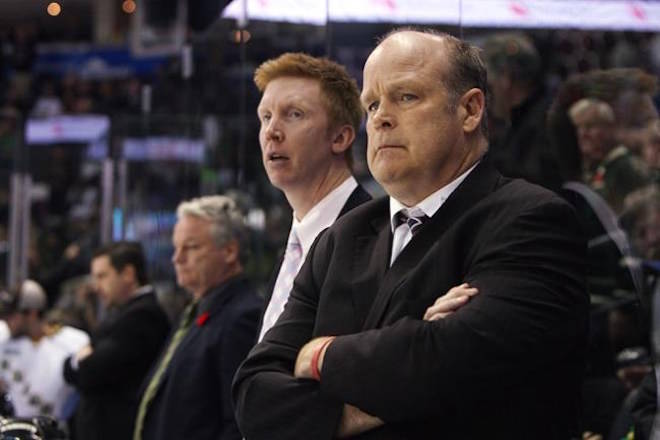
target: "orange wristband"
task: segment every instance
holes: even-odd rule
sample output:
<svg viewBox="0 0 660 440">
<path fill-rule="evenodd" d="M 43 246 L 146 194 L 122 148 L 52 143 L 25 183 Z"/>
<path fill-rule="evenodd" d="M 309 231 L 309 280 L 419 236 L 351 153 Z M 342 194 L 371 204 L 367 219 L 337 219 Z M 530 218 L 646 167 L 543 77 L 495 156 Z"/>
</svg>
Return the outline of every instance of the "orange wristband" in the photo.
<svg viewBox="0 0 660 440">
<path fill-rule="evenodd" d="M 320 356 L 323 351 L 335 338 L 333 335 L 321 344 L 317 350 L 313 353 L 311 361 L 311 372 L 312 376 L 315 380 L 320 381 L 320 371 L 318 365 Z"/>
</svg>

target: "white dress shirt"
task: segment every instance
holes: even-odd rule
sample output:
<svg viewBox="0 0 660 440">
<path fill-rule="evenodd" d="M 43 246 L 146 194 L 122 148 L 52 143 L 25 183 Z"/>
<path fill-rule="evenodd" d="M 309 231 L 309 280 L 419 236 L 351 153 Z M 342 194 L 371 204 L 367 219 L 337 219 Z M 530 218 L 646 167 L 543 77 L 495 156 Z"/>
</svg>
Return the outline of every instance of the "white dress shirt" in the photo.
<svg viewBox="0 0 660 440">
<path fill-rule="evenodd" d="M 292 226 L 291 230 L 295 230 L 301 244 L 303 253 L 303 261 L 317 236 L 325 229 L 331 226 L 335 221 L 353 191 L 357 188 L 358 184 L 354 177 L 350 176 L 343 183 L 328 194 L 320 201 L 299 221 L 298 221 L 294 211 Z"/>
<path fill-rule="evenodd" d="M 350 176 L 340 185 L 328 194 L 311 209 L 302 219 L 298 220 L 294 212 L 293 219 L 288 241 L 299 242 L 303 253 L 295 272 L 297 274 L 304 261 L 311 246 L 318 235 L 325 229 L 333 224 L 353 191 L 357 188 L 358 184 L 354 177 Z M 281 268 L 273 290 L 273 294 L 266 309 L 258 340 L 261 341 L 266 332 L 270 329 L 282 312 L 289 296 L 290 289 L 277 288 L 283 284 L 291 284 L 283 277 L 290 277 L 290 274 L 283 274 L 284 263 Z M 295 234 L 296 239 L 292 238 Z"/>
<path fill-rule="evenodd" d="M 412 239 L 412 232 L 407 224 L 396 225 L 395 217 L 398 212 L 403 211 L 407 214 L 415 215 L 420 211 L 428 217 L 431 218 L 455 190 L 472 171 L 476 167 L 479 161 L 462 174 L 452 181 L 427 197 L 414 207 L 409 207 L 400 202 L 392 197 L 390 197 L 390 210 L 391 226 L 393 235 L 390 265 L 391 266 L 399 254 Z"/>
</svg>

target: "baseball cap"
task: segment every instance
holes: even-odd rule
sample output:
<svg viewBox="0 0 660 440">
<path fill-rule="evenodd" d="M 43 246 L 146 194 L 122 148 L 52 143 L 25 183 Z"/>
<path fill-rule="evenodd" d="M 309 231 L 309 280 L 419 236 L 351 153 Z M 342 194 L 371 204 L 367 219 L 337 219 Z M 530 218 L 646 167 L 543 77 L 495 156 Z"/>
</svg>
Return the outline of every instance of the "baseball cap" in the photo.
<svg viewBox="0 0 660 440">
<path fill-rule="evenodd" d="M 32 280 L 26 280 L 21 283 L 20 288 L 16 288 L 8 290 L 0 289 L 0 318 L 4 318 L 12 313 L 20 311 L 37 310 L 39 311 L 47 309 L 47 299 L 46 294 L 42 286 L 38 283 Z"/>
<path fill-rule="evenodd" d="M 47 299 L 46 294 L 42 286 L 35 281 L 28 279 L 23 282 L 19 291 L 18 297 L 16 305 L 16 310 L 20 311 L 31 310 L 45 310 L 47 307 Z"/>
</svg>

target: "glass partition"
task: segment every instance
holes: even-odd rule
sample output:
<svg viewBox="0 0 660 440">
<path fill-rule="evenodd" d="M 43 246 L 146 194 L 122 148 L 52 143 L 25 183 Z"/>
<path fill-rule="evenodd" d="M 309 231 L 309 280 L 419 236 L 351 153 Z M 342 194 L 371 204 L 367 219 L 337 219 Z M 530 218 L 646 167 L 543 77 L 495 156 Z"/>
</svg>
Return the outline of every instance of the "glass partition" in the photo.
<svg viewBox="0 0 660 440">
<path fill-rule="evenodd" d="M 614 420 L 631 414 L 625 404 L 654 361 L 651 328 L 658 315 L 650 313 L 660 274 L 660 192 L 660 135 L 657 84 L 660 67 L 660 3 L 651 1 L 571 0 L 513 2 L 502 0 L 450 0 L 439 9 L 437 0 L 343 1 L 279 1 L 235 0 L 225 10 L 223 16 L 203 33 L 193 33 L 187 38 L 184 57 L 164 55 L 145 67 L 147 59 L 128 59 L 126 46 L 115 56 L 104 56 L 94 44 L 64 46 L 65 55 L 57 63 L 42 50 L 30 66 L 27 47 L 17 47 L 18 56 L 8 58 L 0 77 L 18 76 L 27 97 L 17 101 L 9 80 L 3 99 L 16 113 L 0 114 L 0 261 L 4 285 L 28 275 L 42 281 L 49 292 L 58 292 L 65 280 L 88 272 L 90 251 L 103 242 L 121 239 L 139 240 L 146 248 L 151 278 L 174 310 L 183 297 L 174 284 L 171 237 L 177 203 L 200 195 L 229 193 L 239 199 L 254 234 L 247 272 L 264 291 L 290 228 L 291 211 L 282 193 L 270 184 L 262 168 L 255 111 L 261 95 L 251 81 L 256 67 L 265 60 L 293 50 L 328 57 L 342 63 L 361 85 L 363 64 L 379 37 L 401 24 L 417 24 L 462 37 L 480 47 L 487 67 L 491 99 L 488 110 L 490 156 L 503 175 L 526 179 L 557 192 L 576 207 L 589 246 L 588 277 L 591 327 L 583 392 L 584 428 L 606 438 L 627 436 L 630 426 L 614 426 Z M 374 196 L 385 194 L 369 173 L 366 161 L 366 133 L 361 130 L 354 145 L 354 173 Z M 77 119 L 28 117 L 62 111 L 78 114 Z M 39 75 L 53 75 L 47 82 Z"/>
<path fill-rule="evenodd" d="M 12 277 L 12 273 L 16 273 L 20 255 L 16 253 L 20 250 L 19 237 L 20 232 L 17 228 L 19 218 L 15 215 L 14 223 L 12 228 L 12 202 L 12 189 L 17 190 L 16 186 L 20 182 L 21 178 L 18 173 L 16 157 L 20 143 L 21 130 L 20 117 L 17 113 L 8 110 L 0 113 L 0 285 L 7 286 L 15 281 Z M 12 241 L 14 245 L 14 254 L 12 255 Z M 14 231 L 15 236 L 11 237 Z"/>
<path fill-rule="evenodd" d="M 27 276 L 41 281 L 52 300 L 58 294 L 62 283 L 68 279 L 87 274 L 92 251 L 104 241 L 103 227 L 107 228 L 105 206 L 107 206 L 107 184 L 110 118 L 102 115 L 85 114 L 81 115 L 63 115 L 40 118 L 28 118 L 25 123 L 23 156 L 25 161 L 25 171 L 29 179 L 25 184 L 23 202 L 27 204 L 22 234 L 26 238 Z"/>
</svg>

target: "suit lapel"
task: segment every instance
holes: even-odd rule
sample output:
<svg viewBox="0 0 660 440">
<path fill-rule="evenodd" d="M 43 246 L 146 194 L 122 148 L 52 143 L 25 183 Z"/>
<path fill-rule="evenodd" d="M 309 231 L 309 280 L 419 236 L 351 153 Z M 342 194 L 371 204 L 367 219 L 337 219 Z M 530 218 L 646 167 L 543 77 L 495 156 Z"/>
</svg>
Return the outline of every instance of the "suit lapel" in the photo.
<svg viewBox="0 0 660 440">
<path fill-rule="evenodd" d="M 338 215 L 338 218 L 347 213 L 354 208 L 372 199 L 371 195 L 359 184 L 352 192 L 346 201 Z M 278 255 L 278 262 L 272 271 L 270 279 L 266 289 L 264 305 L 260 318 L 259 329 L 261 329 L 266 310 L 272 296 L 276 281 L 284 259 L 285 248 L 281 248 Z"/>
<path fill-rule="evenodd" d="M 277 263 L 271 273 L 270 279 L 267 285 L 264 297 L 264 305 L 261 311 L 259 324 L 258 328 L 261 329 L 263 325 L 263 321 L 267 307 L 270 302 L 273 292 L 277 278 L 284 260 L 285 248 L 281 248 L 278 252 Z"/>
<path fill-rule="evenodd" d="M 370 230 L 366 233 L 355 238 L 355 243 L 352 266 L 353 270 L 352 278 L 353 294 L 353 303 L 356 313 L 358 330 L 363 329 L 374 306 L 374 301 L 378 298 L 377 294 L 381 280 L 385 277 L 389 259 L 383 260 L 382 255 L 389 256 L 391 245 L 392 235 L 387 225 L 388 215 L 384 214 L 373 220 L 370 225 Z"/>
<path fill-rule="evenodd" d="M 210 302 L 204 309 L 198 309 L 187 332 L 175 350 L 173 357 L 163 374 L 158 392 L 162 389 L 171 372 L 171 369 L 186 351 L 195 349 L 195 344 L 193 341 L 207 331 L 213 331 L 213 328 L 205 328 L 210 320 L 217 319 L 222 319 L 222 311 L 226 304 L 236 295 L 248 290 L 248 288 L 245 284 L 246 280 L 243 276 L 239 276 L 218 287 L 208 294 L 214 297 L 209 298 Z M 206 320 L 200 323 L 199 318 L 204 313 L 208 314 Z M 169 345 L 170 339 L 166 344 Z"/>
<path fill-rule="evenodd" d="M 372 199 L 369 193 L 359 184 L 352 192 L 339 213 L 338 218 L 342 216 L 354 208 Z"/>
<path fill-rule="evenodd" d="M 492 192 L 501 177 L 493 168 L 482 161 L 450 196 L 427 223 L 425 223 L 419 231 L 402 251 L 382 279 L 377 295 L 364 325 L 365 328 L 375 328 L 380 327 L 390 302 L 398 287 L 410 277 L 428 252 L 440 239 L 447 229 L 462 215 L 482 199 Z M 391 250 L 391 227 L 389 221 L 381 225 L 389 237 L 389 248 L 379 254 L 381 264 L 384 256 L 386 269 L 388 267 Z M 439 295 L 445 292 L 438 292 Z"/>
</svg>

